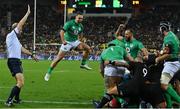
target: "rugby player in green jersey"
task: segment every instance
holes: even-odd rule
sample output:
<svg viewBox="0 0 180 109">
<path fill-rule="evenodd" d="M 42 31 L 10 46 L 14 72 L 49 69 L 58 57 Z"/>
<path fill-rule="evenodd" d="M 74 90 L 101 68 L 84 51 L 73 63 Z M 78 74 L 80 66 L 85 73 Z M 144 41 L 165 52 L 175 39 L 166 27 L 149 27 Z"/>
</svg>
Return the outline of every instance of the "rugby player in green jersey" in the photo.
<svg viewBox="0 0 180 109">
<path fill-rule="evenodd" d="M 84 30 L 82 23 L 81 23 L 83 20 L 83 15 L 81 13 L 77 13 L 77 14 L 74 19 L 67 22 L 65 24 L 63 28 L 60 32 L 60 36 L 61 38 L 62 44 L 60 48 L 60 50 L 57 56 L 53 61 L 50 66 L 44 78 L 46 82 L 47 81 L 48 81 L 52 72 L 52 71 L 56 66 L 63 58 L 67 52 L 72 50 L 73 49 L 81 51 L 85 51 L 83 53 L 83 57 L 82 62 L 80 66 L 80 68 L 83 68 L 89 70 L 93 69 L 91 68 L 87 65 L 87 63 L 88 58 L 90 51 L 91 53 L 91 48 L 86 44 L 80 41 L 80 39 L 82 36 L 83 28 Z"/>
<path fill-rule="evenodd" d="M 169 83 L 172 78 L 176 72 L 180 69 L 180 62 L 178 60 L 178 55 L 180 51 L 179 51 L 180 49 L 179 44 L 180 46 L 179 40 L 175 34 L 171 31 L 171 24 L 168 22 L 161 22 L 160 25 L 160 31 L 164 37 L 162 51 L 161 49 L 160 55 L 156 60 L 157 63 L 161 61 L 165 61 L 164 66 L 161 77 L 160 82 L 161 80 L 161 87 L 165 92 L 166 99 L 167 103 L 167 107 L 170 108 L 172 107 L 172 103 L 171 98 L 180 103 L 180 97 L 172 87 Z"/>
<path fill-rule="evenodd" d="M 108 43 L 108 48 L 104 50 L 101 54 L 100 59 L 100 72 L 104 79 L 105 86 L 106 90 L 107 91 L 114 87 L 117 84 L 121 82 L 126 70 L 126 67 L 128 67 L 128 63 L 124 60 L 133 61 L 135 60 L 128 54 L 124 47 L 120 46 L 119 43 L 118 44 L 117 41 L 112 41 Z M 116 99 L 118 99 L 119 98 L 115 98 L 109 105 L 110 105 L 114 107 L 115 106 L 114 103 L 116 103 Z"/>
<path fill-rule="evenodd" d="M 140 41 L 136 40 L 133 35 L 133 31 L 130 29 L 126 29 L 125 31 L 125 26 L 124 24 L 120 24 L 116 32 L 115 33 L 116 38 L 115 41 L 118 42 L 118 41 L 121 43 L 119 44 L 123 46 L 121 47 L 125 46 L 127 52 L 130 53 L 131 56 L 135 59 L 137 58 L 138 54 L 138 53 L 142 52 L 143 54 L 143 58 L 146 59 L 148 58 L 148 52 L 147 50 Z M 123 42 L 125 44 L 120 44 Z M 124 35 L 125 37 L 122 36 Z"/>
<path fill-rule="evenodd" d="M 137 58 L 139 52 L 142 52 L 143 54 L 143 58 L 146 59 L 148 58 L 148 51 L 147 50 L 140 41 L 136 40 L 133 35 L 133 31 L 130 29 L 126 29 L 125 33 L 124 44 L 125 42 L 125 47 L 127 52 L 131 54 L 130 55 L 135 59 Z"/>
</svg>

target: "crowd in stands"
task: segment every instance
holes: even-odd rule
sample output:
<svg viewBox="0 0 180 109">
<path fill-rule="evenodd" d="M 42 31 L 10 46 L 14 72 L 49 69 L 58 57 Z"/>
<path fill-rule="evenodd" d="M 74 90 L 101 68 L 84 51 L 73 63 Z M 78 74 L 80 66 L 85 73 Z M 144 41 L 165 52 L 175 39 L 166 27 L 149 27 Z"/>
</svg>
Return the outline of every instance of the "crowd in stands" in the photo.
<svg viewBox="0 0 180 109">
<path fill-rule="evenodd" d="M 157 7 L 140 11 L 140 13 L 133 15 L 128 22 L 127 27 L 133 28 L 135 32 L 135 38 L 139 39 L 144 44 L 146 48 L 151 49 L 161 49 L 163 37 L 159 34 L 159 25 L 160 21 L 165 20 L 170 21 L 174 28 L 180 27 L 180 10 L 177 6 L 177 8 L 166 7 L 164 6 L 162 7 Z M 36 43 L 41 44 L 52 44 L 52 46 L 42 45 L 36 45 L 36 51 L 41 54 L 43 53 L 47 54 L 54 53 L 56 54 L 60 46 L 54 46 L 61 43 L 59 35 L 59 31 L 63 25 L 63 14 L 58 12 L 51 7 L 40 6 L 37 9 L 37 16 L 36 39 Z M 126 17 L 96 17 L 90 16 L 92 17 L 85 17 L 83 22 L 84 28 L 84 34 L 86 43 L 91 46 L 94 50 L 93 54 L 98 55 L 99 51 L 104 48 L 106 43 L 114 39 L 114 34 L 120 23 L 125 23 L 127 19 Z M 0 5 L 0 52 L 6 52 L 5 41 L 5 34 L 8 30 L 7 23 L 8 16 L 7 12 L 11 12 L 11 18 L 12 22 L 19 21 L 25 12 L 24 7 L 16 6 L 11 6 L 14 8 L 8 8 L 10 7 Z M 29 17 L 23 33 L 19 38 L 22 44 L 28 49 L 33 50 L 33 22 L 34 18 L 33 11 L 30 17 Z"/>
<path fill-rule="evenodd" d="M 60 42 L 59 31 L 62 25 L 63 19 L 62 19 L 63 17 L 61 13 L 57 13 L 56 10 L 51 7 L 39 6 L 39 8 L 37 8 L 37 17 L 36 22 L 37 20 L 36 33 L 36 43 L 40 44 L 44 44 L 44 43 L 48 44 L 53 43 L 58 43 Z M 5 46 L 5 36 L 9 31 L 10 27 L 7 26 L 8 23 L 7 18 L 8 17 L 7 12 L 10 11 L 11 13 L 11 22 L 13 23 L 19 21 L 24 15 L 25 11 L 25 7 L 17 6 L 10 6 L 14 8 L 0 7 L 0 14 L 1 18 L 0 29 L 0 52 L 1 52 L 5 51 L 6 47 Z M 34 16 L 32 11 L 30 15 L 26 24 L 24 27 L 23 32 L 20 36 L 19 39 L 22 45 L 26 48 L 31 50 L 32 52 L 33 48 L 33 42 L 34 20 Z M 49 51 L 55 50 L 59 47 L 53 46 L 54 47 L 50 46 L 46 47 L 47 46 L 37 46 L 36 49 L 40 53 L 49 53 Z M 17 14 L 17 12 L 21 12 Z"/>
<path fill-rule="evenodd" d="M 176 30 L 179 26 L 180 28 L 180 21 L 179 17 L 180 13 L 179 8 L 178 6 L 177 8 L 168 6 L 169 7 L 162 6 L 164 7 L 160 7 L 152 8 L 147 10 L 143 10 L 140 15 L 136 16 L 137 17 L 132 17 L 128 23 L 129 26 L 133 28 L 136 33 L 136 37 L 141 41 L 142 41 L 146 48 L 152 49 L 160 49 L 162 45 L 163 38 L 159 32 L 159 25 L 161 21 L 169 21 L 174 29 L 172 29 L 175 33 L 177 32 Z"/>
</svg>

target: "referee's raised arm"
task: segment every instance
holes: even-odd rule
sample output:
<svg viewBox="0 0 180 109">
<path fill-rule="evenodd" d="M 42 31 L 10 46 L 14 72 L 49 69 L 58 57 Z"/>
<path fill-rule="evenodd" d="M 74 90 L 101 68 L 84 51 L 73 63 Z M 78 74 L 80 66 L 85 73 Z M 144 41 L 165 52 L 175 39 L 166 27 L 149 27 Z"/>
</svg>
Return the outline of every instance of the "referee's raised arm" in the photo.
<svg viewBox="0 0 180 109">
<path fill-rule="evenodd" d="M 30 6 L 28 4 L 28 9 L 25 15 L 19 22 L 17 25 L 18 30 L 21 31 L 23 26 L 25 23 L 27 19 L 30 14 Z"/>
</svg>

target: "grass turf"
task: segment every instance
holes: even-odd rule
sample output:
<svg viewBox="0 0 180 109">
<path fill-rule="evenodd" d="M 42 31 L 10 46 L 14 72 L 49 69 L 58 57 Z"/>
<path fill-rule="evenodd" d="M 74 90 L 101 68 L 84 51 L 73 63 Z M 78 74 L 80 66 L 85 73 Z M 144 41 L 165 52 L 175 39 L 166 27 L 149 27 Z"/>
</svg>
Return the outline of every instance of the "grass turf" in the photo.
<svg viewBox="0 0 180 109">
<path fill-rule="evenodd" d="M 89 62 L 89 65 L 94 69 L 90 71 L 88 71 L 84 69 L 80 69 L 79 64 L 80 66 L 80 61 L 64 61 L 60 62 L 58 66 L 56 67 L 52 73 L 50 80 L 48 82 L 44 81 L 44 76 L 51 62 L 52 61 L 43 61 L 35 62 L 31 60 L 22 60 L 23 64 L 24 73 L 25 79 L 25 84 L 23 88 L 21 93 L 21 97 L 24 102 L 23 103 L 19 105 L 15 105 L 15 108 L 70 108 L 91 108 L 93 107 L 91 101 L 93 99 L 100 99 L 100 98 L 104 91 L 103 80 L 99 72 L 98 65 L 99 67 L 98 62 Z M 11 89 L 15 84 L 15 80 L 11 75 L 7 67 L 6 60 L 0 60 L 0 108 L 5 107 L 4 104 L 4 100 L 6 100 L 9 95 Z"/>
</svg>

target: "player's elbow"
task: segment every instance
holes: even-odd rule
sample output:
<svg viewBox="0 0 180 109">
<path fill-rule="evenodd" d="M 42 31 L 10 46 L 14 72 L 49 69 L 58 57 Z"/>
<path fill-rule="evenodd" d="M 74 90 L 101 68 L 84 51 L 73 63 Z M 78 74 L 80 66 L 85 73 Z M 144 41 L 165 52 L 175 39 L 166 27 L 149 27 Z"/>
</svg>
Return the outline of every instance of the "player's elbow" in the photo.
<svg viewBox="0 0 180 109">
<path fill-rule="evenodd" d="M 64 35 L 65 31 L 63 29 L 61 30 L 60 31 L 60 36 Z"/>
</svg>

